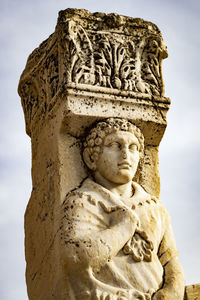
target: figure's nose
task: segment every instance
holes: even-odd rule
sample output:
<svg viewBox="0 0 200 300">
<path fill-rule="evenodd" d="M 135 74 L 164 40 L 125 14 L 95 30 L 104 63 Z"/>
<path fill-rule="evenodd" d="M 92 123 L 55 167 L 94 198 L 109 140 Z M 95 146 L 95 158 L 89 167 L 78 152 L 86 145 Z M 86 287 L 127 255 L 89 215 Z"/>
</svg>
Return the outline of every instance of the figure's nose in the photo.
<svg viewBox="0 0 200 300">
<path fill-rule="evenodd" d="M 128 155 L 128 149 L 124 148 L 125 149 L 122 149 L 121 155 L 123 159 L 127 159 Z"/>
</svg>

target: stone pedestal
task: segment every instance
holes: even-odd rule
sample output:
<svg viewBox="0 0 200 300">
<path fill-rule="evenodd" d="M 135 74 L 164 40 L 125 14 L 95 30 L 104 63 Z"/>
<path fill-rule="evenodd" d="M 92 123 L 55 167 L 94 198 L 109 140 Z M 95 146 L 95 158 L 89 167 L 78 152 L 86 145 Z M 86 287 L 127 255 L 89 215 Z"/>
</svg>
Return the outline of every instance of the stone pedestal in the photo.
<svg viewBox="0 0 200 300">
<path fill-rule="evenodd" d="M 200 298 L 200 284 L 194 284 L 196 285 L 191 285 L 186 287 L 185 295 L 184 300 L 199 300 Z"/>
<path fill-rule="evenodd" d="M 158 148 L 166 127 L 166 114 L 169 108 L 170 102 L 169 98 L 164 97 L 164 87 L 161 68 L 162 60 L 167 57 L 166 49 L 160 32 L 156 25 L 141 19 L 134 19 L 114 14 L 92 13 L 84 10 L 69 9 L 60 12 L 55 32 L 45 41 L 29 56 L 26 67 L 20 79 L 19 89 L 25 116 L 27 134 L 31 137 L 32 147 L 32 177 L 33 187 L 30 199 L 25 213 L 25 242 L 27 267 L 26 272 L 26 277 L 29 299 L 65 299 L 67 288 L 62 270 L 59 249 L 59 224 L 57 216 L 60 206 L 69 192 L 77 187 L 86 177 L 88 172 L 83 163 L 81 155 L 81 143 L 86 129 L 95 121 L 110 117 L 116 117 L 128 119 L 136 124 L 144 134 L 145 140 L 145 151 L 144 162 L 137 175 L 139 184 L 148 192 L 158 198 L 160 191 L 160 181 L 158 167 Z"/>
</svg>

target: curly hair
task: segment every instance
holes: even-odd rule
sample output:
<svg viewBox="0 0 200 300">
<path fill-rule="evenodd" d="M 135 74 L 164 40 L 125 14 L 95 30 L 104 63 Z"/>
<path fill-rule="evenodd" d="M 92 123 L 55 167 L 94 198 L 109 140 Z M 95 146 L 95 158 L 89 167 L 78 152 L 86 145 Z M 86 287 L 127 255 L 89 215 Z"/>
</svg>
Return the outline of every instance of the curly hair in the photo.
<svg viewBox="0 0 200 300">
<path fill-rule="evenodd" d="M 119 131 L 123 131 L 132 133 L 135 135 L 139 142 L 139 146 L 140 158 L 143 154 L 144 146 L 144 137 L 142 133 L 139 128 L 129 121 L 125 119 L 117 118 L 108 118 L 106 119 L 98 122 L 93 125 L 93 126 L 90 130 L 83 143 L 83 151 L 87 148 L 88 151 L 92 160 L 93 161 L 97 161 L 101 150 L 101 146 L 105 137 L 106 136 L 112 133 Z"/>
</svg>

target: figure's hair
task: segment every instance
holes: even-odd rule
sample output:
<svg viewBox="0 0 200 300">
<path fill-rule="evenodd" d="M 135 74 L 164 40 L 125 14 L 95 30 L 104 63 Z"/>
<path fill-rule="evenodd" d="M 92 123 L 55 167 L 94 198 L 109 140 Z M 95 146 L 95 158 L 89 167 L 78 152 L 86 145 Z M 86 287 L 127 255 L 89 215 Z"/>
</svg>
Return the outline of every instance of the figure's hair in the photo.
<svg viewBox="0 0 200 300">
<path fill-rule="evenodd" d="M 138 140 L 139 142 L 139 146 L 140 158 L 143 154 L 144 146 L 144 137 L 139 128 L 129 121 L 125 119 L 115 118 L 108 118 L 106 119 L 98 122 L 93 125 L 85 139 L 85 140 L 83 144 L 83 152 L 86 148 L 87 149 L 89 153 L 92 160 L 93 161 L 97 161 L 101 150 L 101 144 L 103 143 L 103 139 L 108 135 L 114 132 L 121 131 L 129 132 L 134 134 Z"/>
</svg>

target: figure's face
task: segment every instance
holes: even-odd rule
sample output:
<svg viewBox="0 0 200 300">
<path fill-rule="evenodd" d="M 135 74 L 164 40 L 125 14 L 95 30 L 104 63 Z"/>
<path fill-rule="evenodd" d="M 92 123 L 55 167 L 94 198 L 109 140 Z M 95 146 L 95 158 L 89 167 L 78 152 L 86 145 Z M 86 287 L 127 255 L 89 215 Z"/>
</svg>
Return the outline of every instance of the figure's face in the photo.
<svg viewBox="0 0 200 300">
<path fill-rule="evenodd" d="M 113 183 L 123 184 L 127 183 L 132 180 L 136 172 L 138 166 L 139 160 L 139 142 L 133 133 L 121 131 L 117 131 L 119 132 L 108 134 L 104 139 L 98 161 L 96 163 L 96 173 L 98 173 L 107 180 Z"/>
</svg>

